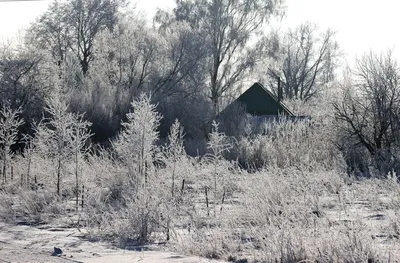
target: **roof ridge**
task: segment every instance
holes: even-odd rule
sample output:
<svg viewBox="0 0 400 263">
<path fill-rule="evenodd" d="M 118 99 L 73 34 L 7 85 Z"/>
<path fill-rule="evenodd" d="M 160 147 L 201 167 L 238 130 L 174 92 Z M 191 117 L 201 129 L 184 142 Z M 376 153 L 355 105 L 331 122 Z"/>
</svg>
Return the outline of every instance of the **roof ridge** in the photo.
<svg viewBox="0 0 400 263">
<path fill-rule="evenodd" d="M 287 111 L 290 115 L 295 116 L 292 111 L 288 109 L 288 108 L 284 103 L 279 101 L 277 97 L 269 90 L 263 86 L 260 82 L 255 82 L 253 85 L 257 84 L 258 85 L 274 99 L 277 103 L 281 105 L 284 110 Z"/>
</svg>

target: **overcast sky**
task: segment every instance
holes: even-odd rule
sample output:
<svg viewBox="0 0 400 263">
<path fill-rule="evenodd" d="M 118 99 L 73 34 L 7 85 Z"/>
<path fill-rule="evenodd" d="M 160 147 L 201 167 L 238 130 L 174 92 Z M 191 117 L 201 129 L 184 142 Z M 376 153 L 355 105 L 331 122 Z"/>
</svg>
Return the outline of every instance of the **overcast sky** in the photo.
<svg viewBox="0 0 400 263">
<path fill-rule="evenodd" d="M 348 58 L 351 62 L 355 56 L 359 56 L 371 50 L 378 52 L 385 51 L 390 48 L 394 49 L 396 58 L 400 61 L 400 0 L 394 0 L 287 0 L 288 7 L 286 17 L 281 25 L 282 31 L 288 27 L 294 27 L 299 24 L 307 21 L 319 24 L 321 29 L 330 28 L 337 31 L 337 39 Z M 39 15 L 45 11 L 50 2 L 49 0 L 39 1 L 27 1 L 3 2 L 0 0 L 0 39 L 4 40 L 15 35 L 20 31 L 26 28 Z M 137 2 L 137 8 L 152 17 L 157 7 L 164 8 L 172 8 L 174 0 L 129 0 L 133 3 Z"/>
</svg>

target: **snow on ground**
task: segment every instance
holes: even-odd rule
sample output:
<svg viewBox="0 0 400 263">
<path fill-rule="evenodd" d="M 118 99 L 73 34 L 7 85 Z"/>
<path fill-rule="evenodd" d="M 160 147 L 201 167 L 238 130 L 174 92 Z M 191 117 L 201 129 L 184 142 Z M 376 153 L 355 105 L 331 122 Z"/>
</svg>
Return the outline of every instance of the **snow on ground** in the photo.
<svg viewBox="0 0 400 263">
<path fill-rule="evenodd" d="M 35 263 L 39 262 L 44 263 L 62 263 L 71 262 L 94 263 L 105 263 L 116 262 L 120 263 L 129 262 L 154 263 L 202 263 L 211 262 L 217 263 L 222 261 L 211 260 L 195 257 L 190 257 L 178 255 L 170 252 L 157 251 L 150 247 L 139 248 L 135 250 L 128 250 L 118 249 L 108 244 L 100 242 L 91 242 L 82 238 L 83 235 L 76 229 L 69 229 L 52 226 L 43 226 L 37 227 L 8 225 L 4 223 L 0 223 L 0 263 Z M 59 257 L 55 256 L 51 256 L 54 247 L 60 247 L 63 251 L 63 255 Z"/>
</svg>

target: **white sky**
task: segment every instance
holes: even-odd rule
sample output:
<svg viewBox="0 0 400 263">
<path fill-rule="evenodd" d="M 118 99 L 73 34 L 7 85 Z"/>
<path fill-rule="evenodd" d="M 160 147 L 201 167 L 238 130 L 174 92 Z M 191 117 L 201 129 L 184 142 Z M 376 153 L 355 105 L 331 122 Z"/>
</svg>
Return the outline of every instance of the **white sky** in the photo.
<svg viewBox="0 0 400 263">
<path fill-rule="evenodd" d="M 294 27 L 300 23 L 308 21 L 319 24 L 321 29 L 330 28 L 337 31 L 337 39 L 340 45 L 346 54 L 351 63 L 355 56 L 359 56 L 371 50 L 378 52 L 385 51 L 389 48 L 394 49 L 396 58 L 400 61 L 400 1 L 395 0 L 287 0 L 287 4 L 288 8 L 286 17 L 282 23 L 282 29 L 289 27 Z M 19 31 L 28 27 L 30 23 L 34 21 L 36 17 L 43 13 L 51 1 L 49 0 L 40 1 L 10 2 L 3 2 L 0 0 L 0 41 L 16 35 Z M 173 7 L 174 0 L 129 0 L 133 3 L 137 3 L 138 10 L 142 10 L 150 16 L 153 15 L 157 7 L 166 8 Z"/>
</svg>

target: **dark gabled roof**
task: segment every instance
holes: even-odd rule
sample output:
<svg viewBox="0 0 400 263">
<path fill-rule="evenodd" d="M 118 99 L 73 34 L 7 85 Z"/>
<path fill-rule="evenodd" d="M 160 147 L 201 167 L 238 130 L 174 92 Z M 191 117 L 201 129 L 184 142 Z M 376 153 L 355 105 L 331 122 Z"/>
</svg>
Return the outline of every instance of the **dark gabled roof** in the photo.
<svg viewBox="0 0 400 263">
<path fill-rule="evenodd" d="M 295 116 L 285 105 L 278 101 L 278 98 L 262 85 L 260 83 L 256 82 L 248 89 L 236 99 L 233 103 L 239 103 L 245 106 L 246 112 L 252 115 L 258 116 L 269 115 L 278 115 Z M 228 105 L 224 111 L 228 109 L 230 105 Z"/>
</svg>

